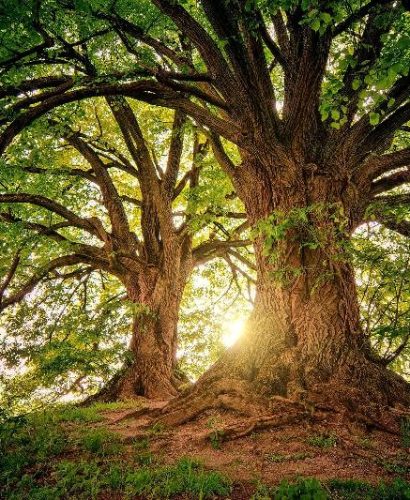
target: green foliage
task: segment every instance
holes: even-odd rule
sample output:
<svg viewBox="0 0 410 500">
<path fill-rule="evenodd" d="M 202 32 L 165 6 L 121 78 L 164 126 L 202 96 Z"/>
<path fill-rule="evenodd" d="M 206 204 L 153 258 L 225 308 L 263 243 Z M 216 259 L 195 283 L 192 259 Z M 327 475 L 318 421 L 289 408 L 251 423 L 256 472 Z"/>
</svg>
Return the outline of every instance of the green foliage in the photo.
<svg viewBox="0 0 410 500">
<path fill-rule="evenodd" d="M 333 435 L 324 434 L 321 434 L 313 436 L 307 438 L 306 442 L 311 445 L 316 447 L 323 448 L 331 448 L 336 446 L 337 444 L 337 436 Z"/>
<path fill-rule="evenodd" d="M 396 479 L 389 484 L 381 483 L 379 485 L 375 486 L 360 481 L 350 480 L 343 480 L 336 479 L 329 481 L 327 485 L 331 493 L 331 498 L 347 500 L 405 500 L 410 498 L 410 484 L 402 479 Z"/>
<path fill-rule="evenodd" d="M 331 480 L 326 483 L 322 483 L 313 478 L 305 478 L 293 483 L 284 480 L 278 487 L 270 487 L 258 482 L 256 490 L 252 497 L 252 500 L 298 500 L 302 499 L 309 500 L 388 500 L 405 500 L 410 498 L 410 484 L 402 479 L 396 479 L 389 484 L 381 483 L 376 486 L 363 482 L 349 479 L 345 480 L 337 479 Z"/>
<path fill-rule="evenodd" d="M 213 449 L 217 450 L 221 448 L 222 441 L 223 439 L 224 433 L 223 429 L 220 428 L 221 422 L 217 417 L 213 417 L 208 420 L 207 426 L 210 430 L 209 437 L 210 442 Z"/>
<path fill-rule="evenodd" d="M 317 203 L 305 207 L 293 208 L 286 212 L 278 210 L 273 211 L 266 219 L 259 221 L 255 228 L 254 236 L 262 236 L 264 245 L 264 252 L 276 268 L 272 272 L 274 278 L 281 282 L 288 283 L 305 272 L 302 266 L 298 267 L 287 266 L 279 259 L 287 254 L 290 247 L 295 246 L 301 253 L 304 249 L 311 250 L 326 249 L 327 258 L 337 260 L 344 258 L 344 254 L 348 244 L 344 236 L 347 220 L 341 204 L 329 204 Z M 318 280 L 313 289 L 320 285 L 320 275 Z"/>
<path fill-rule="evenodd" d="M 126 493 L 133 495 L 150 495 L 154 498 L 158 498 L 163 497 L 168 498 L 180 494 L 186 493 L 191 495 L 196 498 L 210 498 L 215 495 L 228 495 L 230 491 L 230 482 L 218 472 L 206 471 L 201 464 L 188 458 L 183 458 L 177 462 L 175 466 L 167 466 L 153 470 L 145 469 L 128 474 L 126 481 Z"/>
<path fill-rule="evenodd" d="M 410 262 L 409 258 L 410 252 L 409 242 L 404 238 L 373 223 L 368 224 L 357 230 L 353 238 L 352 259 L 355 266 L 363 329 L 370 338 L 375 349 L 383 358 L 393 360 L 389 366 L 405 376 L 408 370 L 407 365 L 409 358 L 408 332 L 410 325 Z M 400 347 L 399 355 L 395 358 L 395 354 Z"/>
<path fill-rule="evenodd" d="M 86 451 L 90 453 L 102 456 L 115 455 L 121 451 L 122 447 L 118 434 L 110 432 L 103 428 L 97 428 L 83 432 L 79 439 L 79 445 Z"/>
<path fill-rule="evenodd" d="M 329 497 L 325 489 L 318 480 L 311 478 L 304 479 L 301 479 L 294 483 L 291 483 L 287 481 L 283 481 L 276 487 L 270 487 L 259 483 L 255 492 L 251 498 L 253 500 L 302 500 L 300 499 L 309 500 L 327 500 Z"/>
<path fill-rule="evenodd" d="M 125 498 L 133 498 L 137 495 L 152 498 L 168 498 L 178 495 L 188 495 L 193 498 L 212 498 L 216 495 L 228 495 L 230 491 L 230 481 L 220 473 L 206 470 L 199 462 L 185 457 L 174 464 L 166 465 L 160 463 L 148 449 L 149 445 L 147 440 L 138 441 L 133 443 L 134 454 L 130 454 L 127 445 L 122 442 L 119 435 L 108 431 L 102 427 L 91 428 L 82 427 L 83 424 L 89 424 L 92 420 L 80 418 L 69 409 L 62 408 L 53 412 L 37 413 L 29 416 L 4 420 L 0 429 L 0 497 L 9 499 L 18 500 L 22 498 L 49 500 L 68 498 L 96 499 L 102 494 L 119 494 Z M 100 412 L 108 408 L 104 405 L 96 405 Z"/>
</svg>

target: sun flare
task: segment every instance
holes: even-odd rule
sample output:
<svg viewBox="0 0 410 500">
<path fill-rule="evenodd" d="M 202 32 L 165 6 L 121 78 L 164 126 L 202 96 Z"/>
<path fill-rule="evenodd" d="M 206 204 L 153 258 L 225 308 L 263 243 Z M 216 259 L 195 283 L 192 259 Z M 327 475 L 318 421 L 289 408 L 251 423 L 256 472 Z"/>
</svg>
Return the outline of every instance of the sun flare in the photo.
<svg viewBox="0 0 410 500">
<path fill-rule="evenodd" d="M 238 339 L 242 334 L 244 329 L 245 319 L 238 319 L 233 321 L 225 323 L 225 328 L 226 332 L 222 336 L 222 343 L 227 347 L 231 347 Z"/>
</svg>

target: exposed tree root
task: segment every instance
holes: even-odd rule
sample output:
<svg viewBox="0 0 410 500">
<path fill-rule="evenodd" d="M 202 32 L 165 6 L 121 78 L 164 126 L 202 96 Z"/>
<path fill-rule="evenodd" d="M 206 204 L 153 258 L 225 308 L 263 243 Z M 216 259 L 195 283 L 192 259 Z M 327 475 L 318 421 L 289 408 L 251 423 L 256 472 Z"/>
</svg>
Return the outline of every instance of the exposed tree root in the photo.
<svg viewBox="0 0 410 500">
<path fill-rule="evenodd" d="M 221 441 L 225 441 L 237 439 L 247 436 L 255 431 L 270 428 L 276 428 L 296 424 L 310 417 L 309 413 L 300 411 L 296 413 L 290 413 L 283 415 L 267 416 L 244 421 L 240 421 L 237 423 L 223 428 L 220 432 Z"/>
</svg>

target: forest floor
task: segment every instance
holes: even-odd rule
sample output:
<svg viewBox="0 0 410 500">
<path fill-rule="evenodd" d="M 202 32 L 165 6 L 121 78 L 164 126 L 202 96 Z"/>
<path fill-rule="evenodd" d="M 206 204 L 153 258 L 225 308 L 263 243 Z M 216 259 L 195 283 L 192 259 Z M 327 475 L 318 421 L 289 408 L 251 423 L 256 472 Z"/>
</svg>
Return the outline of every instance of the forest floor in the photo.
<svg viewBox="0 0 410 500">
<path fill-rule="evenodd" d="M 330 417 L 317 424 L 308 421 L 302 424 L 261 430 L 235 440 L 224 441 L 222 428 L 233 423 L 237 417 L 224 412 L 206 414 L 199 419 L 175 428 L 168 428 L 159 423 L 150 426 L 148 419 L 134 414 L 146 403 L 141 401 L 106 405 L 98 404 L 88 408 L 66 407 L 8 424 L 0 437 L 5 451 L 0 459 L 0 498 L 21 499 L 94 498 L 98 499 L 149 498 L 165 498 L 286 499 L 410 499 L 410 425 L 403 427 L 401 437 L 351 424 L 340 424 Z"/>
</svg>

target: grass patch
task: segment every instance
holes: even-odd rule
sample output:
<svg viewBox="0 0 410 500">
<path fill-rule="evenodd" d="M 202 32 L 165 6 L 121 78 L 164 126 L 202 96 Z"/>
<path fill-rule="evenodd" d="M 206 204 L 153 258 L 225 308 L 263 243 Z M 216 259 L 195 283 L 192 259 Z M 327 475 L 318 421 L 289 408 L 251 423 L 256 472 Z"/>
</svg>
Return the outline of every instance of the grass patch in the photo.
<svg viewBox="0 0 410 500">
<path fill-rule="evenodd" d="M 250 500 L 298 500 L 302 499 L 307 500 L 410 500 L 410 483 L 398 478 L 390 484 L 381 483 L 375 486 L 360 481 L 335 479 L 323 484 L 315 478 L 302 478 L 295 482 L 282 481 L 278 487 L 270 487 L 259 482 L 256 486 L 255 492 Z"/>
<path fill-rule="evenodd" d="M 329 434 L 317 434 L 319 435 L 312 436 L 306 439 L 306 442 L 311 445 L 317 447 L 325 449 L 335 447 L 337 444 L 337 438 L 335 435 Z"/>
<path fill-rule="evenodd" d="M 32 500 L 55 500 L 71 498 L 80 499 L 95 499 L 101 496 L 117 495 L 125 499 L 140 496 L 144 498 L 170 498 L 176 495 L 185 495 L 189 498 L 212 498 L 216 496 L 228 496 L 231 488 L 229 479 L 218 472 L 206 470 L 202 464 L 186 457 L 171 465 L 165 465 L 149 451 L 149 437 L 132 442 L 131 447 L 124 444 L 118 435 L 103 428 L 87 428 L 81 424 L 92 422 L 91 413 L 78 412 L 71 407 L 43 413 L 32 414 L 28 417 L 8 420 L 0 426 L 0 497 L 9 500 L 20 500 L 26 498 Z M 66 422 L 76 422 L 77 426 L 67 426 Z"/>
<path fill-rule="evenodd" d="M 229 480 L 218 472 L 205 470 L 199 462 L 187 458 L 183 458 L 174 465 L 153 469 L 144 468 L 128 475 L 126 480 L 127 484 L 125 490 L 127 494 L 136 495 L 150 495 L 155 498 L 166 498 L 181 494 L 191 494 L 195 498 L 210 498 L 216 495 L 229 495 L 231 487 Z"/>
<path fill-rule="evenodd" d="M 73 406 L 54 410 L 52 414 L 57 422 L 89 423 L 98 422 L 104 419 L 102 415 L 101 416 L 98 409 L 96 406 L 84 407 L 77 407 Z"/>
<path fill-rule="evenodd" d="M 117 462 L 102 462 L 94 460 L 86 461 L 71 461 L 65 460 L 58 463 L 47 477 L 38 482 L 34 476 L 25 475 L 15 486 L 6 498 L 10 500 L 20 500 L 25 497 L 30 499 L 55 500 L 70 498 L 87 499 L 97 499 L 102 493 L 107 494 L 119 493 L 125 498 L 133 498 L 137 495 L 141 495 L 145 498 L 171 498 L 176 495 L 191 495 L 187 498 L 213 498 L 217 495 L 224 496 L 229 495 L 231 488 L 230 481 L 221 474 L 217 472 L 205 470 L 201 464 L 188 458 L 183 458 L 173 465 L 152 468 L 146 466 L 138 468 Z"/>
<path fill-rule="evenodd" d="M 388 484 L 382 483 L 376 486 L 371 485 L 360 481 L 350 480 L 341 480 L 335 479 L 328 482 L 327 485 L 329 492 L 329 498 L 337 500 L 339 499 L 344 500 L 410 500 L 410 483 L 407 482 L 401 479 L 397 479 Z"/>
<path fill-rule="evenodd" d="M 260 483 L 258 484 L 255 492 L 251 498 L 251 500 L 268 500 L 272 499 L 277 500 L 298 500 L 302 499 L 307 500 L 327 500 L 329 497 L 327 492 L 323 485 L 317 480 L 313 478 L 307 478 L 305 479 L 301 479 L 294 483 L 283 481 L 276 487 L 269 487 Z"/>
<path fill-rule="evenodd" d="M 115 455 L 121 453 L 123 446 L 118 434 L 106 430 L 106 429 L 101 428 L 99 429 L 93 429 L 83 432 L 79 439 L 80 446 L 87 452 L 101 456 Z"/>
</svg>

